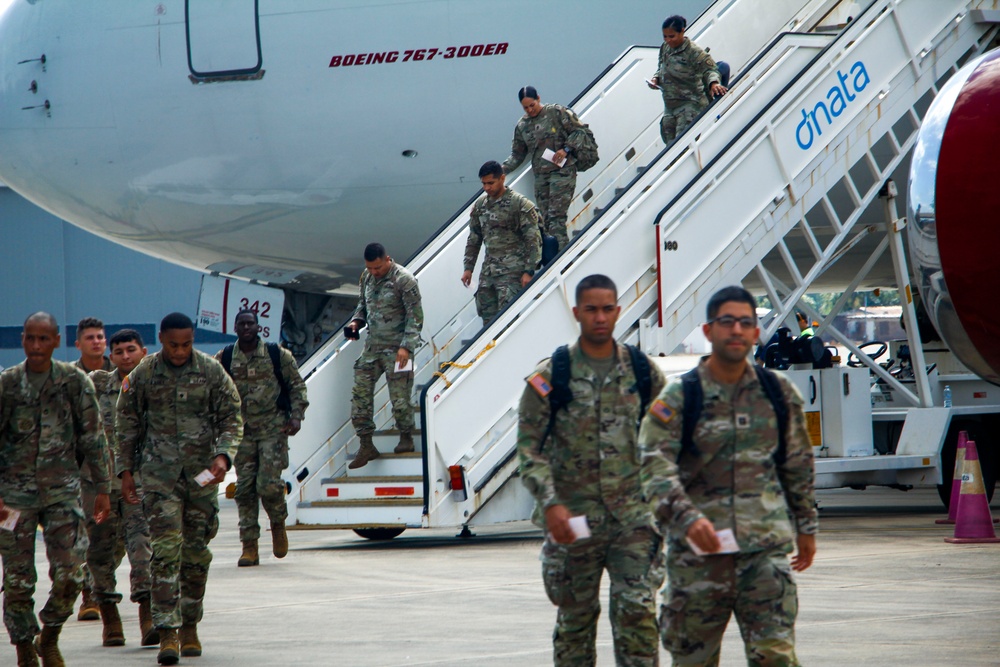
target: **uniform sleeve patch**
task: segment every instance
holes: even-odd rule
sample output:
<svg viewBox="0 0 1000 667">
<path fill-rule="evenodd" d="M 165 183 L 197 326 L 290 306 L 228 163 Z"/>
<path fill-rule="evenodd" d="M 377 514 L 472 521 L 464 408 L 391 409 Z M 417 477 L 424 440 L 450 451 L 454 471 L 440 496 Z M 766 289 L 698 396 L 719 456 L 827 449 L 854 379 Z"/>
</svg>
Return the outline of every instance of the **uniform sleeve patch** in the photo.
<svg viewBox="0 0 1000 667">
<path fill-rule="evenodd" d="M 535 391 L 543 398 L 547 397 L 552 390 L 552 387 L 541 373 L 536 373 L 528 378 L 528 384 L 532 386 Z"/>
<path fill-rule="evenodd" d="M 649 410 L 649 413 L 658 419 L 664 424 L 668 424 L 676 414 L 665 402 L 658 398 L 651 406 Z"/>
<path fill-rule="evenodd" d="M 126 376 L 122 383 L 121 392 L 124 393 L 128 393 L 130 389 L 130 387 L 129 376 Z"/>
</svg>

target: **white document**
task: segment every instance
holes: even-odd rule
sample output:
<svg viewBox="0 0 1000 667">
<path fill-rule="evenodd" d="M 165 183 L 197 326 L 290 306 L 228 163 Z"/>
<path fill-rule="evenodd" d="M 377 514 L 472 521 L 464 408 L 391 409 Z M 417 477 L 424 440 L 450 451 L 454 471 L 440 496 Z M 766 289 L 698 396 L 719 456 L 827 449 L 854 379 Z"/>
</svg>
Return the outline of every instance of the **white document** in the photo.
<svg viewBox="0 0 1000 667">
<path fill-rule="evenodd" d="M 21 514 L 19 510 L 13 509 L 7 506 L 8 515 L 0 524 L 0 529 L 10 531 L 14 530 Z"/>
<path fill-rule="evenodd" d="M 696 555 L 716 555 L 732 553 L 736 553 L 740 551 L 739 547 L 735 539 L 732 529 L 727 528 L 720 531 L 716 531 L 716 535 L 720 541 L 721 547 L 719 551 L 709 553 L 702 550 L 698 547 L 689 539 L 687 541 Z"/>
<path fill-rule="evenodd" d="M 399 362 L 397 361 L 394 366 L 394 373 L 409 372 L 413 371 L 413 362 L 412 358 L 408 359 L 406 364 L 401 366 Z"/>
<path fill-rule="evenodd" d="M 202 487 L 203 487 L 211 483 L 215 480 L 215 476 L 209 469 L 205 469 L 193 478 Z"/>
<path fill-rule="evenodd" d="M 591 533 L 586 515 L 570 517 L 569 521 L 569 525 L 575 537 L 574 541 L 584 539 L 591 537 Z"/>
<path fill-rule="evenodd" d="M 650 80 L 646 80 L 647 86 L 653 89 L 660 89 L 660 86 L 656 83 L 653 82 L 652 79 L 648 79 Z"/>
<path fill-rule="evenodd" d="M 550 149 L 544 149 L 542 157 L 544 159 L 555 164 L 560 167 L 564 166 L 566 162 L 566 158 L 563 158 L 562 161 L 558 162 L 555 161 L 555 155 L 557 154 Z"/>
</svg>

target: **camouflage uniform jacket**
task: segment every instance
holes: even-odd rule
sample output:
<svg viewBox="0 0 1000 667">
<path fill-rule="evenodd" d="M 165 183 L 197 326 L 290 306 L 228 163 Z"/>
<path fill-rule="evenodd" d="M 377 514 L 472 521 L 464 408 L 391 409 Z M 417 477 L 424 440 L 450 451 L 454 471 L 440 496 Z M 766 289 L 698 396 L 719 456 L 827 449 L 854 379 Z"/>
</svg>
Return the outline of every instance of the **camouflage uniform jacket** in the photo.
<svg viewBox="0 0 1000 667">
<path fill-rule="evenodd" d="M 643 455 L 642 478 L 645 495 L 654 502 L 658 519 L 670 525 L 671 548 L 688 548 L 685 537 L 690 526 L 698 519 L 706 516 L 718 530 L 731 527 L 742 552 L 784 547 L 790 550 L 793 533 L 788 514 L 793 515 L 798 533 L 813 534 L 819 529 L 815 506 L 813 454 L 805 425 L 801 396 L 793 384 L 778 374 L 789 411 L 785 463 L 779 464 L 773 458 L 778 447 L 777 420 L 772 406 L 749 363 L 730 398 L 730 389 L 713 380 L 703 360 L 698 368 L 704 395 L 703 410 L 692 439 L 697 453 L 685 453 L 680 460 L 683 406 L 682 380 L 673 380 L 652 404 L 643 422 L 639 438 Z"/>
<path fill-rule="evenodd" d="M 95 388 L 100 410 L 105 436 L 109 447 L 112 469 L 118 459 L 119 449 L 114 428 L 117 402 L 121 387 L 122 380 L 117 370 L 113 366 L 111 370 L 99 370 L 93 371 L 88 374 Z M 88 481 L 92 479 L 89 460 L 86 465 L 81 468 L 82 477 Z"/>
<path fill-rule="evenodd" d="M 266 342 L 258 337 L 256 349 L 248 355 L 241 350 L 238 344 L 234 344 L 231 366 L 231 375 L 241 396 L 244 428 L 258 432 L 277 429 L 285 424 L 288 418 L 302 420 L 308 403 L 305 383 L 301 376 L 293 355 L 285 348 L 279 347 L 280 370 L 290 392 L 291 410 L 287 417 L 276 405 L 280 390 Z M 214 357 L 221 362 L 222 350 Z"/>
<path fill-rule="evenodd" d="M 108 447 L 101 425 L 100 410 L 93 385 L 87 376 L 71 364 L 53 360 L 50 375 L 39 392 L 29 381 L 25 362 L 8 369 L 0 375 L 0 402 L 3 417 L 0 426 L 0 498 L 12 507 L 39 508 L 79 498 L 81 475 L 78 454 L 92 462 L 96 492 L 106 494 L 110 491 L 111 465 Z"/>
<path fill-rule="evenodd" d="M 710 102 L 708 91 L 712 83 L 721 83 L 721 77 L 713 58 L 686 37 L 680 47 L 672 48 L 665 43 L 661 44 L 656 75 L 665 101 L 698 101 L 704 103 Z"/>
<path fill-rule="evenodd" d="M 423 322 L 423 311 L 418 284 L 412 273 L 394 261 L 392 267 L 381 280 L 374 277 L 365 269 L 360 278 L 360 300 L 352 318 L 368 324 L 366 347 L 403 347 L 413 354 L 420 345 Z"/>
<path fill-rule="evenodd" d="M 215 456 L 224 455 L 232 461 L 242 437 L 241 402 L 235 385 L 219 362 L 195 349 L 188 364 L 179 369 L 168 368 L 161 352 L 146 356 L 124 381 L 118 402 L 115 428 L 120 448 L 117 472 L 141 470 L 144 491 L 169 494 L 183 472 L 189 480 L 208 467 Z"/>
<path fill-rule="evenodd" d="M 529 273 L 535 270 L 541 258 L 541 243 L 540 220 L 536 207 L 527 198 L 507 188 L 497 200 L 491 200 L 485 193 L 473 205 L 469 226 L 469 234 L 464 259 L 464 269 L 470 271 L 474 269 L 481 246 L 485 243 L 486 249 L 481 275 L 485 277 Z"/>
<path fill-rule="evenodd" d="M 610 515 L 621 523 L 650 525 L 654 523 L 650 504 L 641 500 L 640 465 L 636 426 L 640 417 L 640 400 L 628 351 L 623 345 L 617 344 L 617 360 L 601 385 L 576 342 L 570 346 L 571 367 L 569 385 L 574 397 L 566 409 L 559 410 L 554 427 L 540 453 L 539 446 L 550 419 L 551 359 L 543 360 L 529 377 L 520 402 L 517 446 L 522 481 L 537 501 L 533 521 L 544 528 L 544 511 L 552 505 L 564 504 L 573 515 L 587 515 L 591 525 L 599 525 Z M 665 383 L 662 373 L 651 363 L 652 395 L 661 391 Z"/>
<path fill-rule="evenodd" d="M 556 104 L 544 105 L 540 113 L 534 119 L 526 114 L 518 121 L 514 131 L 511 154 L 502 164 L 505 174 L 515 170 L 530 154 L 533 173 L 540 174 L 558 171 L 561 167 L 541 157 L 546 149 L 556 152 L 564 148 L 576 148 L 572 135 L 577 129 L 582 128 L 583 124 L 572 110 Z M 565 167 L 576 163 L 571 151 Z"/>
<path fill-rule="evenodd" d="M 106 371 L 114 370 L 115 366 L 111 362 L 109 357 L 105 355 L 102 362 L 102 367 L 98 370 Z M 82 357 L 73 364 L 78 368 L 88 375 L 93 371 L 90 371 L 84 366 Z"/>
</svg>

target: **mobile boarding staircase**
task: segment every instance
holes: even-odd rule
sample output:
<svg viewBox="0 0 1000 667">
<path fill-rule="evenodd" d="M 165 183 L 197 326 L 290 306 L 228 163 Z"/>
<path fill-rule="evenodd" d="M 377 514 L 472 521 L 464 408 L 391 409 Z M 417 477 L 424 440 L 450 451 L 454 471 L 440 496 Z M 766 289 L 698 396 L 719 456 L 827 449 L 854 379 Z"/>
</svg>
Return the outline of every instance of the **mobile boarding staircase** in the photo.
<svg viewBox="0 0 1000 667">
<path fill-rule="evenodd" d="M 419 280 L 425 312 L 424 345 L 414 354 L 422 427 L 417 453 L 392 455 L 396 435 L 387 429 L 375 435 L 382 457 L 355 471 L 345 468 L 358 444 L 349 420 L 353 365 L 363 346 L 334 340 L 303 364 L 313 410 L 291 443 L 287 476 L 290 525 L 301 528 L 350 528 L 368 537 L 392 537 L 407 527 L 471 526 L 522 519 L 530 515 L 531 499 L 516 478 L 517 405 L 528 373 L 540 359 L 579 333 L 571 311 L 573 287 L 585 275 L 604 272 L 618 283 L 622 310 L 616 337 L 640 344 L 650 354 L 671 352 L 701 319 L 705 301 L 718 288 L 756 274 L 766 287 L 780 319 L 787 317 L 811 282 L 856 242 L 860 214 L 912 146 L 919 120 L 941 82 L 988 41 L 998 0 L 879 0 L 861 3 L 832 0 L 729 0 L 714 3 L 689 29 L 689 36 L 737 71 L 728 93 L 708 109 L 676 142 L 663 151 L 659 136 L 660 96 L 644 84 L 656 69 L 657 48 L 630 48 L 572 105 L 597 134 L 602 162 L 578 178 L 577 195 L 570 209 L 572 242 L 488 327 L 481 329 L 471 292 L 459 284 L 471 200 L 406 264 Z M 376 390 L 376 424 L 392 424 L 385 383 Z M 836 210 L 827 192 L 846 187 L 855 206 Z M 531 178 L 528 172 L 509 184 L 531 198 Z M 825 212 L 826 225 L 810 225 L 817 206 Z M 792 270 L 775 271 L 774 255 Z"/>
</svg>

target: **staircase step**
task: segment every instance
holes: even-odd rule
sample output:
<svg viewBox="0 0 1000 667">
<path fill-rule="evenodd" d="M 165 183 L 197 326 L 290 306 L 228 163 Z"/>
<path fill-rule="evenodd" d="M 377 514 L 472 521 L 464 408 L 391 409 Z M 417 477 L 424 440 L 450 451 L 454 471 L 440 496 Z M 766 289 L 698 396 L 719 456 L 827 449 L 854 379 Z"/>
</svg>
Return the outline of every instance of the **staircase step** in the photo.
<svg viewBox="0 0 1000 667">
<path fill-rule="evenodd" d="M 403 499 L 413 499 L 423 497 L 423 478 L 419 476 L 365 476 L 349 477 L 345 475 L 340 477 L 323 479 L 320 484 L 325 498 L 329 500 L 363 500 L 372 501 L 384 498 Z"/>
<path fill-rule="evenodd" d="M 351 477 L 368 477 L 372 476 L 387 477 L 414 476 L 422 476 L 423 472 L 422 454 L 417 452 L 403 454 L 383 453 L 379 458 L 369 462 L 361 468 L 347 470 L 347 475 Z M 351 454 L 348 459 L 353 460 L 355 454 Z"/>
<path fill-rule="evenodd" d="M 302 530 L 317 527 L 365 528 L 372 527 L 422 527 L 424 499 L 403 500 L 395 499 L 362 501 L 358 500 L 333 500 L 306 502 L 299 503 L 296 512 L 297 519 L 295 528 Z"/>
</svg>

